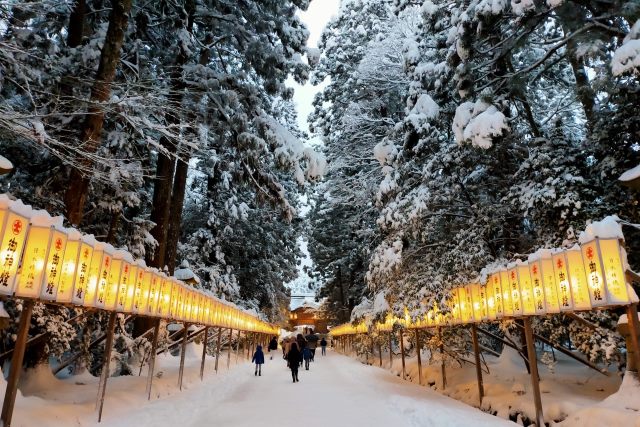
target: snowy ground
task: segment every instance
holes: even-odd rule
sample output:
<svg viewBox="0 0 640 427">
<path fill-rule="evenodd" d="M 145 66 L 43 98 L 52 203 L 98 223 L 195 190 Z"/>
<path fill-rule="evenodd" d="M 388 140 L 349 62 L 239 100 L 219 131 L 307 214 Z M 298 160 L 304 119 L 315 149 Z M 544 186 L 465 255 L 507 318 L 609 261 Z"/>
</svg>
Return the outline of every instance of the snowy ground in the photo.
<svg viewBox="0 0 640 427">
<path fill-rule="evenodd" d="M 564 355 L 556 353 L 557 361 L 553 373 L 539 362 L 539 369 L 542 380 L 540 384 L 545 422 L 551 426 L 572 427 L 640 427 L 640 384 L 633 376 L 627 376 L 623 385 L 616 371 L 609 376 L 602 375 L 581 365 Z M 483 411 L 494 414 L 499 418 L 516 420 L 519 424 L 527 424 L 522 420 L 534 420 L 535 412 L 530 379 L 522 359 L 511 349 L 505 348 L 500 358 L 485 355 L 489 373 L 483 372 L 483 378 L 485 395 L 482 406 Z M 447 367 L 447 387 L 443 389 L 440 362 L 430 365 L 424 361 L 428 359 L 428 354 L 423 354 L 422 384 L 443 394 L 472 406 L 479 406 L 475 366 L 469 363 L 461 367 Z M 406 358 L 406 375 L 409 382 L 419 383 L 417 358 Z M 396 356 L 391 367 L 387 352 L 383 357 L 382 369 L 401 377 L 401 360 Z M 378 354 L 367 362 L 379 366 Z"/>
<path fill-rule="evenodd" d="M 332 425 L 341 426 L 417 426 L 452 427 L 474 425 L 474 427 L 514 425 L 424 387 L 420 387 L 403 381 L 386 371 L 329 351 L 328 357 L 317 356 L 309 371 L 300 370 L 300 382 L 293 385 L 288 369 L 279 355 L 267 361 L 261 377 L 254 377 L 252 366 L 241 359 L 238 366 L 226 372 L 226 357 L 221 358 L 222 368 L 217 375 L 212 371 L 213 365 L 209 359 L 204 383 L 198 380 L 199 362 L 195 346 L 187 362 L 185 390 L 178 392 L 176 382 L 178 359 L 168 356 L 160 359 L 161 378 L 155 380 L 154 399 L 149 403 L 144 396 L 145 376 L 110 378 L 102 423 L 97 425 L 94 407 L 97 384 L 96 379 L 89 378 L 60 381 L 45 372 L 34 373 L 24 385 L 25 393 L 31 396 L 18 398 L 13 426 L 127 426 L 146 427 L 178 426 L 185 427 L 210 425 L 233 426 L 250 426 L 263 425 L 285 427 L 303 425 L 307 427 Z"/>
</svg>

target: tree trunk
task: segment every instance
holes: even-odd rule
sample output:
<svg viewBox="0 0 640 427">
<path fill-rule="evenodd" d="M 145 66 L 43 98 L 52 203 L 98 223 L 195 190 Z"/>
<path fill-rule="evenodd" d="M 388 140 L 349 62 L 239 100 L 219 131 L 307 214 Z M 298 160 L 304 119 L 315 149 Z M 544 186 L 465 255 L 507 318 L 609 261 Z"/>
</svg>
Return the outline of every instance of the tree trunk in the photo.
<svg viewBox="0 0 640 427">
<path fill-rule="evenodd" d="M 179 160 L 176 169 L 173 187 L 169 219 L 169 223 L 166 247 L 165 260 L 168 267 L 169 274 L 173 274 L 176 266 L 177 247 L 180 236 L 181 224 L 188 168 L 188 163 L 190 158 L 190 154 L 185 154 L 184 158 Z"/>
<path fill-rule="evenodd" d="M 101 133 L 104 121 L 104 109 L 100 104 L 108 100 L 110 96 L 111 84 L 115 77 L 116 70 L 120 60 L 120 54 L 127 25 L 128 14 L 131 8 L 132 0 L 113 0 L 109 25 L 101 54 L 99 66 L 90 96 L 91 105 L 81 131 L 80 144 L 88 156 L 95 153 L 99 147 Z M 77 159 L 78 164 L 72 169 L 65 197 L 65 202 L 67 217 L 72 224 L 77 225 L 82 221 L 85 202 L 87 197 L 93 160 L 89 157 Z"/>
<path fill-rule="evenodd" d="M 81 44 L 84 33 L 85 14 L 86 8 L 85 0 L 77 0 L 70 16 L 68 29 L 67 44 L 70 47 L 76 47 Z"/>
</svg>

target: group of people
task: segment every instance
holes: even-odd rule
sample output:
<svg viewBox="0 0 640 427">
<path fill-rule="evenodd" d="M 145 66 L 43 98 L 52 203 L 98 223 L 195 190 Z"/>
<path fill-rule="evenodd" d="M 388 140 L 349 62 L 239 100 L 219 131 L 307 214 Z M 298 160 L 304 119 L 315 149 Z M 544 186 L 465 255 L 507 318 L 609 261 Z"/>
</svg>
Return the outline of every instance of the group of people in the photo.
<svg viewBox="0 0 640 427">
<path fill-rule="evenodd" d="M 322 351 L 322 355 L 326 355 L 327 340 L 323 337 L 320 341 L 318 336 L 312 332 L 305 337 L 301 333 L 295 337 L 285 338 L 281 343 L 283 354 L 283 358 L 287 361 L 287 365 L 291 371 L 293 382 L 299 382 L 298 375 L 298 369 L 304 364 L 306 370 L 309 370 L 310 362 L 314 361 L 315 353 L 319 340 Z M 258 345 L 256 351 L 253 356 L 252 361 L 256 366 L 254 375 L 261 376 L 261 365 L 264 364 L 264 354 L 262 350 L 262 346 Z M 270 358 L 273 359 L 273 354 L 277 349 L 278 345 L 276 337 L 273 337 L 268 344 L 268 350 L 271 355 Z"/>
</svg>

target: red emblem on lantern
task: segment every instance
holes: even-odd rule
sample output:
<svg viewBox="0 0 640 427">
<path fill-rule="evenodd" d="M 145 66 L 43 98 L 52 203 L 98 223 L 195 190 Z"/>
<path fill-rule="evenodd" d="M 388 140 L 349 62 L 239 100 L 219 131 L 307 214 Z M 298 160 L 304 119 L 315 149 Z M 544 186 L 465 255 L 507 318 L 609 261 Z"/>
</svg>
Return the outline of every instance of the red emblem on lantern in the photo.
<svg viewBox="0 0 640 427">
<path fill-rule="evenodd" d="M 591 260 L 593 259 L 594 253 L 593 247 L 587 247 L 587 252 L 586 250 L 587 257 Z"/>
<path fill-rule="evenodd" d="M 56 251 L 60 251 L 62 248 L 62 242 L 61 238 L 57 238 L 55 242 L 55 247 Z"/>
<path fill-rule="evenodd" d="M 89 250 L 87 249 L 85 249 L 83 254 L 83 258 L 88 258 L 89 254 Z"/>
<path fill-rule="evenodd" d="M 538 269 L 537 265 L 533 265 L 532 270 L 534 275 L 537 275 L 538 271 Z"/>
<path fill-rule="evenodd" d="M 513 270 L 511 273 L 511 279 L 515 279 L 515 273 Z"/>
<path fill-rule="evenodd" d="M 561 259 L 558 259 L 557 262 L 557 266 L 558 268 L 562 268 L 563 267 L 563 263 Z"/>
<path fill-rule="evenodd" d="M 21 220 L 15 220 L 12 225 L 12 231 L 14 235 L 18 235 L 22 231 L 23 225 Z"/>
<path fill-rule="evenodd" d="M 125 274 L 129 272 L 128 264 L 127 266 L 126 264 L 124 270 Z"/>
<path fill-rule="evenodd" d="M 109 257 L 105 257 L 105 267 L 109 267 L 110 258 Z"/>
</svg>

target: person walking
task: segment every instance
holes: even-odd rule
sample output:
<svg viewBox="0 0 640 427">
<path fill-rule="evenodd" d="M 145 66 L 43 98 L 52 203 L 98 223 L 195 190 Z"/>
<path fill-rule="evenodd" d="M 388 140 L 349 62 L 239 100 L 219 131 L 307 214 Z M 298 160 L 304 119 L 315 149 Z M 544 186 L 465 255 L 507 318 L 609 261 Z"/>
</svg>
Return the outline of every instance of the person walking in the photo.
<svg viewBox="0 0 640 427">
<path fill-rule="evenodd" d="M 277 351 L 278 344 L 277 342 L 277 338 L 275 337 L 273 337 L 269 343 L 268 347 L 268 351 L 270 354 L 270 360 L 273 360 L 273 355 L 272 350 L 273 352 Z"/>
<path fill-rule="evenodd" d="M 301 356 L 297 346 L 297 342 L 292 342 L 290 349 L 287 355 L 288 364 L 291 371 L 293 382 L 299 382 L 298 376 L 298 372 L 299 366 L 298 361 Z"/>
<path fill-rule="evenodd" d="M 318 343 L 319 337 L 315 334 L 313 330 L 310 330 L 310 334 L 305 337 L 307 344 L 306 346 L 308 347 L 311 353 L 311 361 L 314 361 L 316 348 Z"/>
<path fill-rule="evenodd" d="M 326 339 L 323 337 L 320 343 L 321 347 L 321 353 L 324 357 L 326 355 L 326 351 L 327 343 Z"/>
<path fill-rule="evenodd" d="M 312 354 L 311 350 L 307 345 L 303 350 L 303 357 L 305 365 L 305 370 L 309 370 L 309 365 L 310 361 L 312 358 Z"/>
<path fill-rule="evenodd" d="M 261 376 L 261 367 L 263 363 L 264 365 L 264 356 L 261 345 L 258 345 L 254 354 L 253 353 L 252 363 L 255 363 L 256 365 L 254 376 Z"/>
<path fill-rule="evenodd" d="M 299 353 L 299 366 L 302 366 L 303 362 L 303 351 L 306 346 L 307 342 L 302 334 L 298 334 L 296 337 L 295 341 L 297 344 L 298 349 Z"/>
</svg>

